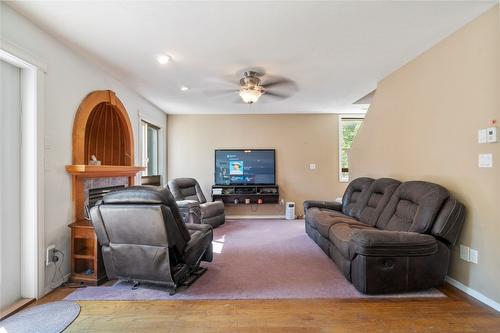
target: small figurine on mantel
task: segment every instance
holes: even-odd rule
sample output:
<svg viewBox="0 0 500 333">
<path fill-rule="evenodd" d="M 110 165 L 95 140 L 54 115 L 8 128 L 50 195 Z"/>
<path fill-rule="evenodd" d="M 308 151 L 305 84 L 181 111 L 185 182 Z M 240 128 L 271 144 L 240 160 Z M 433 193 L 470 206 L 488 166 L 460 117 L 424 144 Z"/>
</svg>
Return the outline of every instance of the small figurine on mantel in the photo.
<svg viewBox="0 0 500 333">
<path fill-rule="evenodd" d="M 94 155 L 92 155 L 90 160 L 89 161 L 89 165 L 101 166 L 99 165 L 101 165 L 101 161 L 97 160 L 96 156 Z"/>
</svg>

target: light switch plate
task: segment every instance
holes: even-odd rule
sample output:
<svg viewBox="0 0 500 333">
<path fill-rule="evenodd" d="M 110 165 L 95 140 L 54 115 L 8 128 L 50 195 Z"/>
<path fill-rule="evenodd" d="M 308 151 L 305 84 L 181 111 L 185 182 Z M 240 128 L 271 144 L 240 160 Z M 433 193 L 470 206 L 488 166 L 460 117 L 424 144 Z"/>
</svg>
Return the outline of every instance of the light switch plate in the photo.
<svg viewBox="0 0 500 333">
<path fill-rule="evenodd" d="M 495 127 L 490 127 L 486 129 L 487 131 L 487 142 L 489 143 L 493 143 L 497 142 L 497 128 Z"/>
<path fill-rule="evenodd" d="M 478 263 L 478 251 L 474 249 L 470 248 L 469 253 L 469 261 L 476 264 Z"/>
<path fill-rule="evenodd" d="M 478 130 L 478 143 L 482 144 L 483 143 L 487 143 L 487 130 L 485 129 L 482 129 Z"/>
<path fill-rule="evenodd" d="M 470 249 L 469 247 L 464 245 L 460 245 L 460 258 L 468 262 L 470 257 Z"/>
<path fill-rule="evenodd" d="M 479 154 L 478 160 L 478 164 L 479 168 L 492 168 L 493 166 L 493 155 L 491 154 Z"/>
</svg>

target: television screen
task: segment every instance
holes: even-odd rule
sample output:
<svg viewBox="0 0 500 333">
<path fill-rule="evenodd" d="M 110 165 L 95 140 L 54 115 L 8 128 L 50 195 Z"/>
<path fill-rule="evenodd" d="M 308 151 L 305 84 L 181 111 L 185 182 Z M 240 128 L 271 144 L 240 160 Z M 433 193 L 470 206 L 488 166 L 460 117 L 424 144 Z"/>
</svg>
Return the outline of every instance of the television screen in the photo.
<svg viewBox="0 0 500 333">
<path fill-rule="evenodd" d="M 215 185 L 271 185 L 275 184 L 275 150 L 271 149 L 257 149 L 253 150 L 215 150 Z"/>
</svg>

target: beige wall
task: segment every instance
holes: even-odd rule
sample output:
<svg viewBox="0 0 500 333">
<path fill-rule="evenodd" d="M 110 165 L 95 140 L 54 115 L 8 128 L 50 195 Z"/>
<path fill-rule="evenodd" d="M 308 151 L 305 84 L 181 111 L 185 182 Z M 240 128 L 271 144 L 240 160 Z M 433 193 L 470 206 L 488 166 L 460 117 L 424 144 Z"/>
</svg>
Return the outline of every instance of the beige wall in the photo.
<svg viewBox="0 0 500 333">
<path fill-rule="evenodd" d="M 338 115 L 332 115 L 168 115 L 168 178 L 187 177 L 195 177 L 200 183 L 208 198 L 213 181 L 214 165 L 214 150 L 218 148 L 276 148 L 277 183 L 280 187 L 281 197 L 286 201 L 296 201 L 298 213 L 302 214 L 302 202 L 307 199 L 334 199 L 343 193 L 345 185 L 338 182 Z M 284 206 L 279 205 L 265 205 L 251 208 L 240 205 L 227 208 L 230 215 L 283 215 Z M 309 170 L 309 163 L 316 163 L 317 170 Z"/>
<path fill-rule="evenodd" d="M 373 102 L 351 152 L 351 164 L 352 176 L 393 177 L 401 180 L 420 179 L 440 183 L 450 190 L 468 207 L 468 215 L 460 242 L 479 250 L 479 264 L 467 263 L 459 259 L 457 246 L 454 250 L 450 276 L 500 303 L 500 143 L 477 144 L 477 129 L 487 127 L 492 119 L 500 120 L 499 85 L 499 44 L 500 36 L 498 8 L 494 8 L 438 44 L 380 82 Z M 494 153 L 494 169 L 478 169 L 478 157 L 479 153 Z"/>
<path fill-rule="evenodd" d="M 136 163 L 140 164 L 139 141 L 139 114 L 162 128 L 166 127 L 166 114 L 157 108 L 97 66 L 75 53 L 53 37 L 43 31 L 2 2 L 0 6 L 0 24 L 1 40 L 7 45 L 14 45 L 20 52 L 46 65 L 46 71 L 43 79 L 44 94 L 38 98 L 43 106 L 42 114 L 44 125 L 44 158 L 45 162 L 44 177 L 45 189 L 43 211 L 44 217 L 42 249 L 52 245 L 66 254 L 62 266 L 62 274 L 66 275 L 70 270 L 70 230 L 67 225 L 73 222 L 71 176 L 65 171 L 65 166 L 72 163 L 72 130 L 74 118 L 79 105 L 84 97 L 90 92 L 96 90 L 109 89 L 114 91 L 126 107 L 133 127 Z M 54 265 L 46 267 L 43 263 L 44 251 L 41 251 L 41 259 L 45 275 L 44 288 L 45 293 L 51 290 L 51 286 L 61 282 L 59 274 L 54 275 Z M 160 156 L 162 167 L 166 164 L 164 152 Z"/>
</svg>

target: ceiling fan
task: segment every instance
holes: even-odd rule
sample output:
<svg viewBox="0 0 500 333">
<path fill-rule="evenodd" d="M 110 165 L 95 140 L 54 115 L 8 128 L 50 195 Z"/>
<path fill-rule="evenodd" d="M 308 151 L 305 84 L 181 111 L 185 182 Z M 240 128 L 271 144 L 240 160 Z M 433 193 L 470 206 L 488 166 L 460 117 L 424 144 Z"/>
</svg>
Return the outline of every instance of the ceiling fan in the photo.
<svg viewBox="0 0 500 333">
<path fill-rule="evenodd" d="M 270 76 L 256 71 L 249 70 L 244 72 L 239 82 L 239 88 L 214 90 L 208 92 L 209 95 L 222 95 L 230 93 L 238 93 L 241 99 L 237 101 L 249 104 L 256 103 L 262 96 L 277 99 L 285 99 L 291 96 L 297 89 L 295 82 L 287 78 Z M 230 81 L 233 85 L 238 83 Z"/>
</svg>

